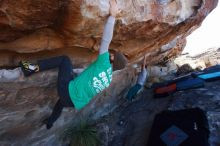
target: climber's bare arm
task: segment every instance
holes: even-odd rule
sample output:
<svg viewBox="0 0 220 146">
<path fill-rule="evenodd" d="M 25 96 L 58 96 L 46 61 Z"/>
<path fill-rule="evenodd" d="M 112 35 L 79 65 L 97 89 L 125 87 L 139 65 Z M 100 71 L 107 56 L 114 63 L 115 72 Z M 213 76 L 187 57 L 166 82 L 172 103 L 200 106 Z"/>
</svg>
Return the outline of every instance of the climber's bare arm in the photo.
<svg viewBox="0 0 220 146">
<path fill-rule="evenodd" d="M 145 68 L 146 70 L 146 56 L 145 54 L 143 61 L 143 63 L 141 68 L 142 72 Z"/>
<path fill-rule="evenodd" d="M 146 68 L 146 56 L 144 56 L 143 62 L 141 67 L 141 71 L 138 76 L 137 83 L 143 86 L 145 82 L 149 75 Z"/>
<path fill-rule="evenodd" d="M 115 18 L 118 12 L 118 10 L 116 0 L 110 0 L 110 16 L 108 18 L 107 22 L 106 22 L 104 30 L 102 39 L 101 44 L 99 51 L 99 54 L 102 54 L 108 51 L 109 47 L 110 44 L 113 36 L 114 25 L 115 23 Z"/>
</svg>

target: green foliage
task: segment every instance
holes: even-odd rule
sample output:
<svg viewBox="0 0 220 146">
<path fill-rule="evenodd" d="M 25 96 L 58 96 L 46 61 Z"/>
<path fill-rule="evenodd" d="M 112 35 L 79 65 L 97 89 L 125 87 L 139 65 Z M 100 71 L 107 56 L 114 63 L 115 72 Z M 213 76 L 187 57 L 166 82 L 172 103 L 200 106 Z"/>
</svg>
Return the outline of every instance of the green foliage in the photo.
<svg viewBox="0 0 220 146">
<path fill-rule="evenodd" d="M 74 127 L 70 127 L 66 132 L 67 137 L 71 139 L 71 144 L 69 145 L 74 146 L 97 146 L 101 143 L 100 142 L 97 132 L 96 128 L 93 126 L 92 126 L 85 122 L 80 122 L 80 124 Z"/>
</svg>

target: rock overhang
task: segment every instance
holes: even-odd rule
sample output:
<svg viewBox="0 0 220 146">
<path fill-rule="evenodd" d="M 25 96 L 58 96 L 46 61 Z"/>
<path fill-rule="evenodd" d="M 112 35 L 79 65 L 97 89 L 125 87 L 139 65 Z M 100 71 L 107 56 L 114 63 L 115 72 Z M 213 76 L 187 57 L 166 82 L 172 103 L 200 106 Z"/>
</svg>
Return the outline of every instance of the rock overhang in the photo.
<svg viewBox="0 0 220 146">
<path fill-rule="evenodd" d="M 25 0 L 19 0 L 15 2 L 5 0 L 0 2 L 0 30 L 2 34 L 0 38 L 0 50 L 1 54 L 0 66 L 13 66 L 17 64 L 20 59 L 34 60 L 45 57 L 64 54 L 70 56 L 75 63 L 84 66 L 88 64 L 94 60 L 100 45 L 100 41 L 102 36 L 103 28 L 109 9 L 109 1 L 97 0 L 75 0 L 71 1 L 51 0 L 47 1 Z M 218 0 L 197 0 L 193 1 L 173 0 L 122 0 L 117 2 L 120 10 L 114 32 L 114 36 L 110 48 L 120 51 L 126 55 L 130 62 L 135 62 L 141 59 L 145 54 L 149 54 L 148 63 L 155 63 L 160 62 L 154 57 L 161 56 L 157 58 L 174 57 L 182 51 L 186 43 L 185 38 L 194 30 L 199 27 L 204 18 L 216 7 Z M 173 46 L 168 49 L 164 49 L 164 46 Z M 166 55 L 163 54 L 166 50 Z"/>
</svg>

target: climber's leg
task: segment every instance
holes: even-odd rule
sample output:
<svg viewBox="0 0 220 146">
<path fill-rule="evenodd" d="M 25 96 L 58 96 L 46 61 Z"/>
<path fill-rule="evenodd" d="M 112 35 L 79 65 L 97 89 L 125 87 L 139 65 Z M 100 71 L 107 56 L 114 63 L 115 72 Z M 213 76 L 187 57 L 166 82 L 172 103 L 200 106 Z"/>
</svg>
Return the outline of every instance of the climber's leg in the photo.
<svg viewBox="0 0 220 146">
<path fill-rule="evenodd" d="M 74 107 L 74 106 L 70 98 L 68 89 L 69 81 L 71 81 L 75 76 L 75 74 L 73 72 L 73 66 L 70 60 L 67 56 L 62 56 L 62 59 L 59 66 L 58 77 L 57 89 L 58 91 L 59 99 L 56 104 L 51 115 L 50 116 L 47 120 L 45 124 L 47 125 L 47 129 L 50 129 L 53 125 L 54 122 L 58 119 L 62 112 L 62 109 L 65 107 Z M 49 68 L 53 68 L 53 65 L 50 66 L 50 65 L 43 67 L 43 69 L 47 70 L 45 69 L 49 66 L 51 67 Z M 49 61 L 45 63 L 47 63 L 49 64 L 50 60 Z M 43 64 L 43 62 L 38 63 L 41 64 Z M 57 61 L 56 59 L 55 61 Z M 41 67 L 40 68 L 41 70 Z"/>
<path fill-rule="evenodd" d="M 70 98 L 68 87 L 70 81 L 74 79 L 76 76 L 75 72 L 74 74 L 73 71 L 73 66 L 71 61 L 68 57 L 64 56 L 63 57 L 60 67 L 59 65 L 58 77 L 58 81 L 57 86 L 58 94 L 60 98 L 62 104 L 66 107 L 73 107 L 73 104 Z"/>
<path fill-rule="evenodd" d="M 50 114 L 49 118 L 47 118 L 44 122 L 46 125 L 48 130 L 49 129 L 53 126 L 53 124 L 59 117 L 60 116 L 64 106 L 62 104 L 60 100 L 60 98 L 55 105 L 53 109 L 53 111 L 51 115 Z"/>
<path fill-rule="evenodd" d="M 128 101 L 132 101 L 134 99 L 138 92 L 141 88 L 142 86 L 139 84 L 134 85 L 132 88 L 130 88 L 126 97 L 126 98 Z"/>
<path fill-rule="evenodd" d="M 66 56 L 57 56 L 59 57 L 54 57 L 47 59 L 40 60 L 35 64 L 25 61 L 21 61 L 20 64 L 20 65 L 25 76 L 28 76 L 36 72 L 41 71 L 42 71 L 55 68 L 58 67 L 60 67 L 61 64 L 64 59 L 68 57 Z"/>
</svg>

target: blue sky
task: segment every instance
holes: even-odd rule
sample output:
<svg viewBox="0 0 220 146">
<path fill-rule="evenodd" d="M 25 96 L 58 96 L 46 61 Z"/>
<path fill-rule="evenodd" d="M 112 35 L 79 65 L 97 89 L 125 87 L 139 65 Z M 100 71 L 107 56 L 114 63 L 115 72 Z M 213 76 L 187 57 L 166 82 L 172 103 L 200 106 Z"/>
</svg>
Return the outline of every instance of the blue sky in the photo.
<svg viewBox="0 0 220 146">
<path fill-rule="evenodd" d="M 200 53 L 203 52 L 209 48 L 216 47 L 220 47 L 220 2 L 219 2 L 217 7 L 206 17 L 201 26 L 190 35 L 187 38 L 187 44 L 183 52 L 187 52 L 191 55 L 195 55 Z"/>
</svg>

